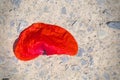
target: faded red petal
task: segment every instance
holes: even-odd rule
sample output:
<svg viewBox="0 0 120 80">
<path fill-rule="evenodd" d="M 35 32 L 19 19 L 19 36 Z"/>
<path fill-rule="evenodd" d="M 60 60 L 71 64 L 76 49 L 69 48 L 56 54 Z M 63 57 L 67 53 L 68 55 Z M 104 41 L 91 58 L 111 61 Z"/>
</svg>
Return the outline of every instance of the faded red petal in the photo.
<svg viewBox="0 0 120 80">
<path fill-rule="evenodd" d="M 76 42 L 74 38 L 69 32 L 62 28 L 58 26 L 49 24 L 39 23 L 35 23 L 33 24 L 24 30 L 23 30 L 19 36 L 19 38 L 15 41 L 14 45 L 13 49 L 14 47 L 14 52 L 17 58 L 21 60 L 28 61 L 26 60 L 31 60 L 39 56 L 40 55 L 45 55 L 43 54 L 49 55 L 53 55 L 55 54 L 59 55 L 63 54 L 72 56 L 77 54 L 78 48 L 77 42 Z"/>
</svg>

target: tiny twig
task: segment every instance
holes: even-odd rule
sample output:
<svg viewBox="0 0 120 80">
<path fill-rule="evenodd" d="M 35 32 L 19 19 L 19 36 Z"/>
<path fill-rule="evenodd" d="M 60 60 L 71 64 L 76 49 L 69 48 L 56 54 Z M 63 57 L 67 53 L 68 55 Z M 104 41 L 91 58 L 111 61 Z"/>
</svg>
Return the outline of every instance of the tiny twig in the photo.
<svg viewBox="0 0 120 80">
<path fill-rule="evenodd" d="M 73 26 L 77 21 L 76 19 L 72 24 L 71 26 Z"/>
</svg>

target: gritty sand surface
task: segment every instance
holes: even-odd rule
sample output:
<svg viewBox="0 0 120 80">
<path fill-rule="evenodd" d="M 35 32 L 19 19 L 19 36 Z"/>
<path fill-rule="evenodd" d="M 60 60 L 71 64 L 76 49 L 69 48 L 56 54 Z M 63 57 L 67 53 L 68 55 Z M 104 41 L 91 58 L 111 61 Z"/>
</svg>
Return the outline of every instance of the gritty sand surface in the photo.
<svg viewBox="0 0 120 80">
<path fill-rule="evenodd" d="M 110 21 L 120 21 L 120 0 L 0 0 L 0 80 L 4 78 L 9 78 L 9 80 L 120 80 L 120 22 L 117 23 L 118 26 L 110 24 L 109 25 L 113 27 L 109 27 L 106 23 Z M 70 32 L 75 38 L 79 46 L 79 50 L 77 55 L 72 57 L 65 55 L 58 56 L 56 55 L 48 57 L 49 56 L 40 56 L 37 58 L 33 60 L 26 62 L 18 60 L 14 55 L 13 50 L 13 44 L 15 40 L 19 35 L 21 31 L 30 25 L 35 22 L 43 22 L 47 23 L 54 24 L 61 26 Z"/>
</svg>

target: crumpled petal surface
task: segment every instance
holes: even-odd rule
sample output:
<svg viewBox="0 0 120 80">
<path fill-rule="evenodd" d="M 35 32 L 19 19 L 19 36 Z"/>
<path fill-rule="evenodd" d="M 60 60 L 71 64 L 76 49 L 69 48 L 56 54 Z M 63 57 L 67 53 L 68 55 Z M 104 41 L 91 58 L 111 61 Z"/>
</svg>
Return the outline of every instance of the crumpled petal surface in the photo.
<svg viewBox="0 0 120 80">
<path fill-rule="evenodd" d="M 63 55 L 61 54 L 73 56 L 77 54 L 78 48 L 77 42 L 76 41 L 72 35 L 66 30 L 65 29 L 58 26 L 49 24 L 41 23 L 33 23 L 33 24 L 24 30 L 23 30 L 19 36 L 19 37 L 14 43 L 13 49 L 14 51 L 15 56 L 19 59 L 25 61 L 31 60 L 39 56 L 40 55 L 45 55 L 43 54 L 50 55 Z"/>
</svg>

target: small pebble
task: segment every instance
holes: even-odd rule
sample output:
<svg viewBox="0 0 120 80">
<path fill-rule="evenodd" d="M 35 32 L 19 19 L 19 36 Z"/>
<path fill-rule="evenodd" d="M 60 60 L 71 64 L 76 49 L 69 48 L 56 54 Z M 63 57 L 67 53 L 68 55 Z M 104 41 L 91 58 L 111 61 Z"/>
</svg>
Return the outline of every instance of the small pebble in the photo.
<svg viewBox="0 0 120 80">
<path fill-rule="evenodd" d="M 108 27 L 116 29 L 120 29 L 120 21 L 110 21 L 106 23 L 108 26 Z"/>
<path fill-rule="evenodd" d="M 87 51 L 90 53 L 94 50 L 93 49 L 92 47 L 89 47 Z"/>
<path fill-rule="evenodd" d="M 61 58 L 62 62 L 63 63 L 67 62 L 69 59 L 67 56 L 65 56 Z"/>
<path fill-rule="evenodd" d="M 84 48 L 80 48 L 78 51 L 77 57 L 78 56 L 82 56 L 85 51 Z"/>
<path fill-rule="evenodd" d="M 93 65 L 94 61 L 92 56 L 91 55 L 89 61 L 90 65 Z"/>
<path fill-rule="evenodd" d="M 11 22 L 10 20 L 10 27 L 14 27 L 15 23 L 13 19 Z"/>
<path fill-rule="evenodd" d="M 0 25 L 1 25 L 5 24 L 5 20 L 3 16 L 0 16 Z"/>
<path fill-rule="evenodd" d="M 65 0 L 67 3 L 71 3 L 73 0 Z"/>
<path fill-rule="evenodd" d="M 41 67 L 41 66 L 40 62 L 36 61 L 35 60 L 35 64 L 37 67 Z"/>
<path fill-rule="evenodd" d="M 98 34 L 99 39 L 103 39 L 108 35 L 106 31 L 104 30 L 100 30 L 99 29 Z"/>
<path fill-rule="evenodd" d="M 18 8 L 21 2 L 21 0 L 11 0 L 12 4 L 17 8 Z"/>
<path fill-rule="evenodd" d="M 16 63 L 18 63 L 18 59 L 16 57 L 12 57 L 12 60 Z"/>
<path fill-rule="evenodd" d="M 66 14 L 66 7 L 62 7 L 61 12 L 62 14 Z"/>
<path fill-rule="evenodd" d="M 87 80 L 87 78 L 86 77 L 82 77 L 82 80 Z"/>
<path fill-rule="evenodd" d="M 106 80 L 110 80 L 110 78 L 109 74 L 105 72 L 103 75 L 105 79 Z"/>
<path fill-rule="evenodd" d="M 101 5 L 105 3 L 107 1 L 105 0 L 96 0 L 99 5 Z"/>
<path fill-rule="evenodd" d="M 17 28 L 17 32 L 20 33 L 26 26 L 27 28 L 28 22 L 23 20 L 19 20 L 19 24 Z"/>
<path fill-rule="evenodd" d="M 47 72 L 41 71 L 40 70 L 39 76 L 43 77 L 43 76 L 47 75 L 45 73 Z"/>
<path fill-rule="evenodd" d="M 9 71 L 13 74 L 18 73 L 18 70 L 15 68 L 14 68 Z"/>
<path fill-rule="evenodd" d="M 86 65 L 87 63 L 87 61 L 83 59 L 81 61 L 81 65 Z"/>
<path fill-rule="evenodd" d="M 46 80 L 52 80 L 50 79 L 51 77 L 52 76 L 48 75 Z"/>
<path fill-rule="evenodd" d="M 110 12 L 111 14 L 110 10 L 106 9 L 104 11 L 103 9 L 103 14 L 107 15 L 111 15 Z"/>
<path fill-rule="evenodd" d="M 76 65 L 72 65 L 71 68 L 73 71 L 77 71 L 80 70 L 80 66 Z"/>
<path fill-rule="evenodd" d="M 87 28 L 88 33 L 89 32 L 93 32 L 94 30 L 94 28 L 90 26 L 90 27 Z"/>
<path fill-rule="evenodd" d="M 117 34 L 118 39 L 120 39 L 120 33 Z"/>
<path fill-rule="evenodd" d="M 44 8 L 44 12 L 49 12 L 48 7 L 46 5 Z"/>
<path fill-rule="evenodd" d="M 6 59 L 2 56 L 0 56 L 0 64 L 3 64 L 5 60 Z"/>
</svg>

